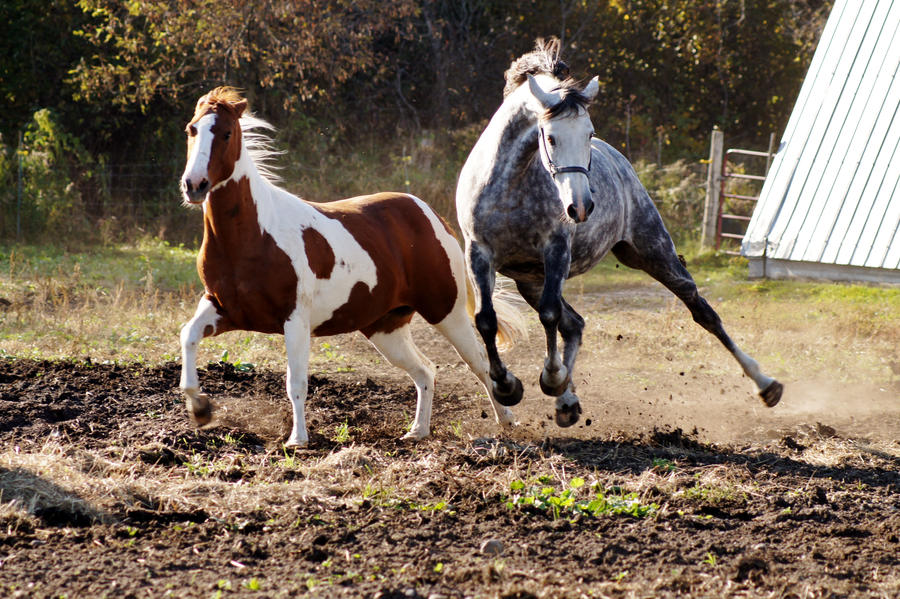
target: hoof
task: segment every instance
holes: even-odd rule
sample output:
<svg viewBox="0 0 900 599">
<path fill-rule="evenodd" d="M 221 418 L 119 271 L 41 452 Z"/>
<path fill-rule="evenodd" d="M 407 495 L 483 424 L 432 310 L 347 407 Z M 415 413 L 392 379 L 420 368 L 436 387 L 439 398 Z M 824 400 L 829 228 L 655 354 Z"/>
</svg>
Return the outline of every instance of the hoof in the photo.
<svg viewBox="0 0 900 599">
<path fill-rule="evenodd" d="M 540 387 L 543 393 L 549 396 L 558 397 L 564 394 L 568 388 L 570 383 L 570 378 L 567 370 L 563 365 L 557 373 L 556 378 L 562 378 L 561 382 L 554 384 L 544 379 L 547 377 L 547 372 L 546 367 L 541 373 L 539 380 Z"/>
<path fill-rule="evenodd" d="M 555 419 L 558 426 L 562 428 L 570 427 L 577 423 L 582 412 L 582 408 L 578 399 L 573 393 L 566 393 L 558 398 L 556 404 L 556 412 Z"/>
<path fill-rule="evenodd" d="M 193 396 L 189 396 L 187 401 L 188 407 L 188 411 L 194 423 L 199 427 L 205 426 L 211 422 L 212 418 L 212 405 L 205 393 L 200 393 Z"/>
<path fill-rule="evenodd" d="M 524 392 L 523 386 L 520 380 L 511 374 L 507 374 L 507 379 L 512 378 L 512 383 L 501 386 L 495 381 L 492 382 L 492 392 L 495 400 L 503 406 L 510 407 L 518 404 L 522 399 Z"/>
<path fill-rule="evenodd" d="M 430 433 L 428 431 L 422 432 L 410 431 L 401 437 L 401 440 L 406 441 L 418 441 L 428 437 Z"/>
<path fill-rule="evenodd" d="M 303 449 L 307 448 L 309 443 L 307 438 L 307 440 L 296 439 L 292 437 L 284 444 L 284 449 Z"/>
<path fill-rule="evenodd" d="M 778 404 L 782 396 L 783 390 L 783 385 L 777 381 L 772 381 L 766 388 L 759 393 L 760 396 L 764 404 L 768 407 L 773 407 Z"/>
<path fill-rule="evenodd" d="M 515 428 L 517 424 L 515 417 L 512 411 L 504 407 L 503 411 L 498 411 L 495 417 L 497 424 L 504 428 Z"/>
</svg>

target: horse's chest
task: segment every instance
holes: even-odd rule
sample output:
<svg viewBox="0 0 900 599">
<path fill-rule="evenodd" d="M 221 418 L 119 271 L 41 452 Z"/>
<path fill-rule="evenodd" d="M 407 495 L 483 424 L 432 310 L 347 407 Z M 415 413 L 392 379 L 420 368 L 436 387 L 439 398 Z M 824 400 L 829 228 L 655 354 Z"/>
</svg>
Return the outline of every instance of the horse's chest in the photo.
<svg viewBox="0 0 900 599">
<path fill-rule="evenodd" d="M 231 322 L 235 328 L 270 333 L 283 333 L 284 323 L 295 309 L 297 302 L 297 276 L 288 256 L 273 243 L 264 243 L 253 251 L 245 250 L 244 254 L 238 256 L 210 247 L 198 258 L 198 270 L 208 293 L 213 299 L 223 316 Z"/>
<path fill-rule="evenodd" d="M 513 208 L 499 209 L 476 211 L 474 222 L 475 237 L 489 244 L 497 255 L 513 255 L 524 257 L 540 255 L 550 233 L 559 221 L 544 214 Z"/>
</svg>

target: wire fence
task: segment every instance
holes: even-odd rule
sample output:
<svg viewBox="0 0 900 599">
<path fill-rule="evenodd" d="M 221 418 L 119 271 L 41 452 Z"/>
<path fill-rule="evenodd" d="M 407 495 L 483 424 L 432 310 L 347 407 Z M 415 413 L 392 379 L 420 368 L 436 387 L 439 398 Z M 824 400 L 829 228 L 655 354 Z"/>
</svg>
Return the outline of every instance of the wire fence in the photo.
<svg viewBox="0 0 900 599">
<path fill-rule="evenodd" d="M 98 178 L 100 183 L 99 208 L 107 210 L 114 208 L 118 210 L 131 210 L 138 214 L 156 213 L 170 205 L 177 207 L 180 202 L 179 180 L 184 167 L 183 160 L 166 162 L 157 162 L 105 165 L 99 169 Z"/>
<path fill-rule="evenodd" d="M 183 160 L 92 165 L 70 174 L 58 168 L 48 169 L 34 168 L 34 156 L 24 169 L 20 157 L 18 168 L 4 178 L 11 179 L 0 193 L 0 237 L 22 242 L 41 240 L 54 241 L 65 235 L 83 236 L 97 230 L 128 229 L 148 230 L 158 226 L 165 228 L 177 223 L 178 214 L 183 211 L 178 183 L 183 167 Z"/>
<path fill-rule="evenodd" d="M 101 164 L 69 176 L 63 184 L 52 186 L 32 170 L 21 168 L 0 194 L 0 237 L 23 242 L 61 239 L 66 234 L 76 237 L 97 234 L 122 238 L 141 232 L 179 242 L 195 242 L 201 232 L 195 213 L 184 208 L 179 187 L 184 161 L 179 157 L 172 160 L 130 163 Z M 372 164 L 358 164 L 354 176 L 337 179 L 332 177 L 334 165 L 323 163 L 311 165 L 285 161 L 276 172 L 283 180 L 279 185 L 301 196 L 321 201 L 381 190 L 410 191 L 430 203 L 450 221 L 455 221 L 454 206 L 455 171 L 452 165 L 440 164 L 413 151 L 409 156 L 387 168 L 376 169 Z M 656 161 L 637 161 L 635 167 L 674 235 L 690 234 L 698 227 L 702 208 L 706 167 L 698 162 L 684 161 L 661 165 Z"/>
</svg>

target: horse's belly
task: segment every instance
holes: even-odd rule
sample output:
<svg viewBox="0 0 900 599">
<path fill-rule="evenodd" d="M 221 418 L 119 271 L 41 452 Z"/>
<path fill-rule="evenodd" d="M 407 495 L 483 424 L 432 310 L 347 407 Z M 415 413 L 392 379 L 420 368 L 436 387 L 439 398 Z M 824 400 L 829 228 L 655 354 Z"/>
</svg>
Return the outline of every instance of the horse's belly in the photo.
<svg viewBox="0 0 900 599">
<path fill-rule="evenodd" d="M 386 305 L 373 294 L 373 290 L 365 282 L 358 281 L 334 286 L 322 285 L 310 302 L 310 323 L 312 333 L 317 336 L 325 336 L 355 331 L 369 324 L 386 310 Z"/>
<path fill-rule="evenodd" d="M 398 322 L 398 326 L 411 318 L 414 303 L 402 287 L 389 281 L 380 280 L 373 288 L 362 281 L 355 282 L 346 293 L 335 293 L 333 289 L 324 289 L 312 302 L 310 312 L 311 333 L 316 336 L 325 336 L 353 332 L 359 330 L 368 335 L 372 330 L 382 330 L 381 321 L 385 319 Z M 387 325 L 388 329 L 393 330 L 396 326 Z"/>
</svg>

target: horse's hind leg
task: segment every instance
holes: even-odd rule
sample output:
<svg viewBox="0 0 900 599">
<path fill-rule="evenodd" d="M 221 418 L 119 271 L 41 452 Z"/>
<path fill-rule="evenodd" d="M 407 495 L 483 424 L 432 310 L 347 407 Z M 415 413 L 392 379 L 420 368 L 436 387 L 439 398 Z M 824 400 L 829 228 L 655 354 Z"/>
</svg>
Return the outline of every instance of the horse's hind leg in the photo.
<svg viewBox="0 0 900 599">
<path fill-rule="evenodd" d="M 466 313 L 464 305 L 461 301 L 456 308 L 443 320 L 434 325 L 437 330 L 446 337 L 454 347 L 459 355 L 483 384 L 491 402 L 496 422 L 505 426 L 512 426 L 515 422 L 515 418 L 511 410 L 497 401 L 494 397 L 492 391 L 494 386 L 490 377 L 489 364 L 484 347 L 478 340 Z"/>
<path fill-rule="evenodd" d="M 582 335 L 585 324 L 584 319 L 559 295 L 560 310 L 555 329 L 547 332 L 548 336 L 552 334 L 552 349 L 555 350 L 555 338 L 557 329 L 565 343 L 561 362 L 557 352 L 555 360 L 559 364 L 553 372 L 549 371 L 549 367 L 553 364 L 554 358 L 550 353 L 551 345 L 548 340 L 548 356 L 539 381 L 543 392 L 548 395 L 557 397 L 556 404 L 556 421 L 559 426 L 564 427 L 572 426 L 577 422 L 582 411 L 579 400 L 575 392 L 573 380 L 575 364 L 582 341 Z M 517 282 L 517 288 L 525 300 L 540 314 L 544 288 L 539 285 Z"/>
<path fill-rule="evenodd" d="M 752 379 L 762 400 L 766 406 L 771 407 L 777 404 L 781 398 L 783 387 L 778 381 L 763 374 L 757 362 L 741 350 L 736 345 L 726 332 L 718 315 L 700 294 L 694 281 L 679 258 L 663 228 L 662 235 L 653 243 L 641 248 L 621 241 L 612 248 L 614 255 L 624 264 L 629 267 L 644 270 L 674 293 L 689 309 L 695 321 L 718 338 L 721 342 L 734 356 L 741 366 L 745 374 Z"/>
<path fill-rule="evenodd" d="M 180 334 L 180 338 L 182 354 L 182 371 L 179 385 L 186 398 L 186 406 L 189 413 L 197 425 L 202 426 L 209 423 L 212 418 L 212 407 L 208 397 L 201 389 L 196 366 L 197 351 L 200 340 L 205 337 L 229 330 L 223 326 L 221 317 L 213 303 L 204 296 L 200 301 L 194 315 L 189 322 L 182 327 Z"/>
<path fill-rule="evenodd" d="M 403 438 L 421 440 L 429 435 L 434 391 L 435 368 L 431 361 L 421 353 L 415 345 L 411 337 L 409 323 L 405 324 L 389 332 L 375 332 L 368 337 L 370 341 L 391 364 L 405 371 L 414 381 L 417 391 L 417 401 L 415 418 L 410 430 Z"/>
</svg>

